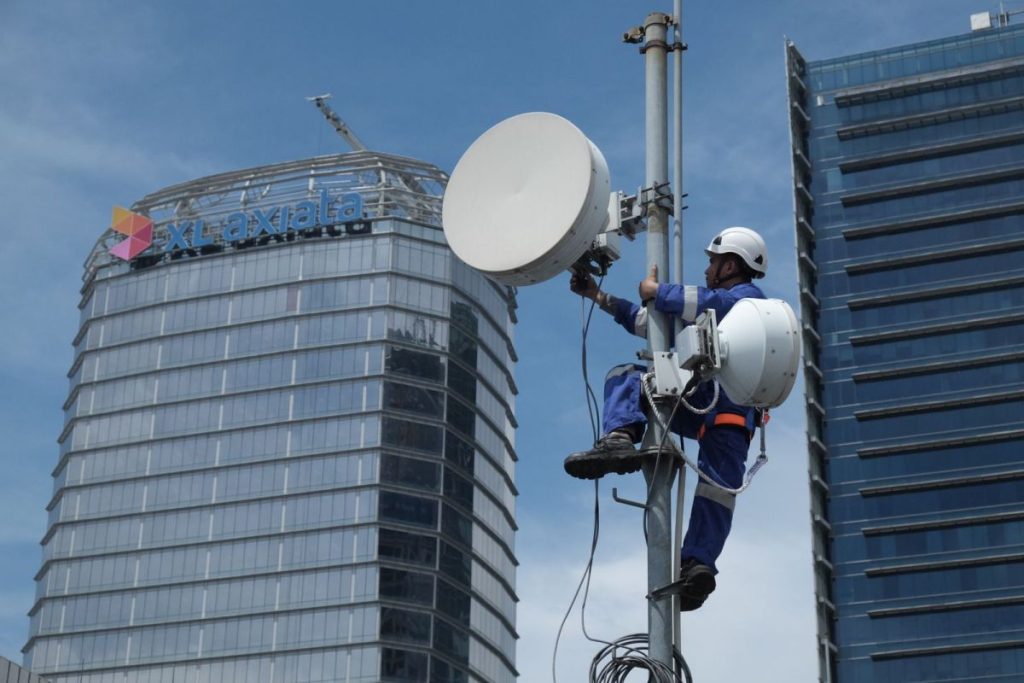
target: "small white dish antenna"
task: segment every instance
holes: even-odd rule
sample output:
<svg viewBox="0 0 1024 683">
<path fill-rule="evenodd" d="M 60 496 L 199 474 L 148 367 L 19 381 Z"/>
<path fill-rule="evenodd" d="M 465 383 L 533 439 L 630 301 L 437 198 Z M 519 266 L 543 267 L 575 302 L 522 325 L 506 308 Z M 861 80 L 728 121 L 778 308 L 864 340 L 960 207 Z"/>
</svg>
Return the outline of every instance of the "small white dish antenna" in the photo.
<svg viewBox="0 0 1024 683">
<path fill-rule="evenodd" d="M 554 114 L 537 112 L 518 115 L 500 122 L 480 136 L 462 156 L 451 175 L 443 200 L 442 221 L 447 240 L 454 253 L 464 262 L 501 283 L 515 287 L 545 281 L 570 268 L 585 253 L 608 222 L 610 180 L 607 164 L 599 149 L 571 122 Z"/>
<path fill-rule="evenodd" d="M 782 404 L 788 396 L 795 383 L 801 348 L 799 323 L 791 307 L 784 301 L 777 299 L 740 299 L 717 325 L 722 366 L 718 373 L 718 380 L 731 400 L 739 404 L 763 408 L 773 408 Z"/>
</svg>

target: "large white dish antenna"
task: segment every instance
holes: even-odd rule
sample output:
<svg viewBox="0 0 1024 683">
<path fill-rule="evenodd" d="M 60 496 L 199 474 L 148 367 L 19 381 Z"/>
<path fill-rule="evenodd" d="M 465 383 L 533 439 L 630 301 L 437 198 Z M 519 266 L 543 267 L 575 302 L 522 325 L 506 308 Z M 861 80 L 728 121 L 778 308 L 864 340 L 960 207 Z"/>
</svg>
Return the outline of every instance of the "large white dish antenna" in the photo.
<svg viewBox="0 0 1024 683">
<path fill-rule="evenodd" d="M 571 267 L 607 225 L 610 185 L 608 166 L 599 149 L 569 121 L 551 113 L 526 113 L 502 121 L 481 135 L 462 156 L 450 177 L 443 200 L 442 221 L 447 240 L 455 254 L 467 264 L 503 284 L 518 286 L 545 281 Z"/>
<path fill-rule="evenodd" d="M 719 381 L 731 400 L 739 404 L 763 408 L 773 408 L 782 404 L 788 396 L 795 382 L 801 347 L 799 323 L 791 307 L 784 301 L 777 299 L 740 299 L 718 324 L 718 328 L 722 367 L 718 374 Z"/>
</svg>

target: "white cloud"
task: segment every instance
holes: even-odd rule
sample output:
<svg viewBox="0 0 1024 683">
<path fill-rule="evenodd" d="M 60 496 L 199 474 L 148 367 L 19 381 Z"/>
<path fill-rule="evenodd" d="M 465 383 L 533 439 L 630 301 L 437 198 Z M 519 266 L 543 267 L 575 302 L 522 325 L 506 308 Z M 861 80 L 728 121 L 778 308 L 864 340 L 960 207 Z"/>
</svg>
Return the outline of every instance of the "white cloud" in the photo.
<svg viewBox="0 0 1024 683">
<path fill-rule="evenodd" d="M 518 572 L 518 593 L 521 600 L 518 610 L 518 630 L 520 634 L 517 657 L 517 664 L 523 681 L 551 681 L 551 662 L 557 630 L 581 577 L 588 555 L 591 533 L 590 525 L 592 502 L 587 486 L 587 496 L 574 495 L 572 507 L 581 514 L 565 523 L 540 528 L 537 533 L 526 538 L 521 534 L 520 566 Z M 629 589 L 637 586 L 636 577 L 645 575 L 642 552 L 636 546 L 626 549 L 616 545 L 628 537 L 622 522 L 613 520 L 605 508 L 602 537 L 595 563 L 586 612 L 588 631 L 594 637 L 611 640 L 641 629 L 645 619 L 643 592 Z M 582 680 L 599 645 L 587 641 L 581 631 L 578 602 L 566 625 L 559 648 L 557 670 L 560 681 L 573 682 Z"/>
<path fill-rule="evenodd" d="M 683 652 L 696 680 L 753 680 L 768 683 L 814 680 L 817 668 L 813 657 L 814 627 L 812 580 L 805 504 L 799 515 L 763 501 L 745 501 L 720 563 L 719 587 L 702 609 L 683 616 Z M 551 657 L 557 630 L 586 563 L 591 533 L 592 496 L 580 490 L 563 503 L 564 514 L 557 522 L 524 516 L 520 542 L 518 630 L 520 634 L 517 662 L 523 682 L 551 681 Z M 601 537 L 596 557 L 586 615 L 587 631 L 594 637 L 611 640 L 647 629 L 646 594 L 646 555 L 638 511 L 612 504 L 605 484 L 602 488 Z M 601 645 L 587 641 L 581 632 L 578 603 L 563 635 L 558 658 L 558 681 L 582 681 Z M 751 523 L 761 517 L 775 518 L 777 523 L 767 528 Z M 622 478 L 609 483 L 620 485 L 637 484 Z M 776 501 L 782 496 L 776 489 L 768 497 Z M 769 487 L 767 477 L 754 486 Z"/>
<path fill-rule="evenodd" d="M 178 181 L 203 175 L 214 170 L 212 165 L 201 160 L 185 159 L 170 151 L 156 152 L 142 148 L 120 139 L 109 130 L 95 129 L 80 122 L 87 117 L 76 116 L 75 110 L 82 111 L 82 107 L 61 107 L 62 117 L 48 116 L 41 119 L 31 119 L 0 114 L 0 144 L 5 148 L 4 175 L 11 174 L 10 180 L 17 180 L 27 172 L 54 179 L 60 173 L 78 174 L 95 182 L 100 179 L 118 179 L 130 174 L 134 183 L 155 187 L 169 179 Z"/>
<path fill-rule="evenodd" d="M 118 199 L 97 197 L 90 189 L 94 184 L 130 177 L 132 187 L 151 188 L 212 172 L 214 166 L 202 160 L 187 160 L 170 151 L 151 151 L 118 138 L 115 131 L 92 128 L 73 112 L 87 108 L 69 105 L 68 121 L 56 121 L 49 115 L 36 119 L 0 113 L 0 147 L 5 151 L 0 161 L 0 186 L 11 191 L 4 207 L 7 220 L 26 229 L 9 231 L 0 252 L 0 268 L 5 273 L 4 288 L 11 291 L 5 296 L 3 350 L 13 372 L 31 372 L 58 381 L 71 364 L 70 344 L 77 328 L 76 293 L 81 284 L 81 267 L 89 250 L 109 224 L 110 205 Z M 68 177 L 86 179 L 84 183 L 68 183 Z M 125 204 L 134 197 L 125 196 Z"/>
</svg>

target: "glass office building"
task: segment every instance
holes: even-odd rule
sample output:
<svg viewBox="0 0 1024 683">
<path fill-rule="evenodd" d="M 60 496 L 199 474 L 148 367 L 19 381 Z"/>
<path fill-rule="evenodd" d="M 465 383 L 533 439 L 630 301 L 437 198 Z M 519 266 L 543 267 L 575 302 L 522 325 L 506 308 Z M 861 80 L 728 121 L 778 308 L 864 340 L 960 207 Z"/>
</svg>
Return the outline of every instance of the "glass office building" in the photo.
<svg viewBox="0 0 1024 683">
<path fill-rule="evenodd" d="M 1020 681 L 1024 667 L 1024 26 L 985 29 L 965 35 L 835 59 L 807 62 L 792 42 L 786 45 L 792 133 L 796 226 L 805 348 L 805 369 L 821 680 L 842 683 L 934 681 Z"/>
<path fill-rule="evenodd" d="M 48 681 L 4 658 L 0 656 L 0 683 L 48 683 Z"/>
<path fill-rule="evenodd" d="M 25 658 L 27 667 L 55 682 L 515 681 L 515 621 L 513 343 L 515 296 L 454 259 L 440 231 L 440 197 L 447 177 L 436 168 L 410 159 L 359 151 L 202 178 L 154 193 L 119 214 L 135 227 L 105 233 L 86 263 L 65 419 Z M 137 241 L 124 249 L 118 231 Z"/>
</svg>

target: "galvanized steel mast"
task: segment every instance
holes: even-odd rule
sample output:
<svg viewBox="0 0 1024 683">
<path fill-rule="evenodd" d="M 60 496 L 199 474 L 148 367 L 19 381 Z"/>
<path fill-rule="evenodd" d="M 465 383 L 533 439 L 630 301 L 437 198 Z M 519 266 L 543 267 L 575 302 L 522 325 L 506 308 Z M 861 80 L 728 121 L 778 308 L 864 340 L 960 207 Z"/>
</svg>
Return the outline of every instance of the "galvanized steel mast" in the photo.
<svg viewBox="0 0 1024 683">
<path fill-rule="evenodd" d="M 672 282 L 681 284 L 683 280 L 684 263 L 683 230 L 683 166 L 682 153 L 683 147 L 682 126 L 682 54 L 685 48 L 682 38 L 682 0 L 674 0 L 673 7 L 673 46 L 673 146 L 674 156 L 673 199 L 674 221 L 673 237 Z M 675 519 L 675 531 L 673 539 L 672 554 L 675 563 L 673 567 L 673 578 L 679 578 L 679 562 L 682 541 L 685 476 L 686 468 L 680 466 L 677 488 Z M 673 615 L 673 643 L 681 650 L 681 628 L 678 596 L 674 596 L 672 609 Z M 676 318 L 674 328 L 676 340 L 676 349 L 680 346 L 678 342 L 683 329 L 682 318 Z"/>
<path fill-rule="evenodd" d="M 658 198 L 668 182 L 667 67 L 667 30 L 673 19 L 664 13 L 655 12 L 648 15 L 643 26 L 644 43 L 641 49 L 645 59 L 645 133 L 646 145 L 645 186 L 648 192 L 647 215 L 646 272 L 657 266 L 659 279 L 664 280 L 669 276 L 668 210 Z M 667 586 L 675 577 L 678 558 L 673 557 L 671 497 L 677 466 L 675 458 L 664 453 L 647 458 L 643 469 L 649 492 L 645 517 L 648 542 L 648 592 Z M 649 657 L 674 669 L 673 634 L 676 617 L 672 597 L 667 595 L 657 599 L 649 598 L 648 621 Z M 646 304 L 648 316 L 648 351 L 652 355 L 669 351 L 674 328 L 666 314 L 656 311 L 652 300 Z M 656 453 L 662 444 L 672 445 L 660 424 L 669 422 L 666 406 L 652 406 L 647 410 L 661 413 L 660 419 L 651 414 L 642 447 L 648 453 Z"/>
</svg>

